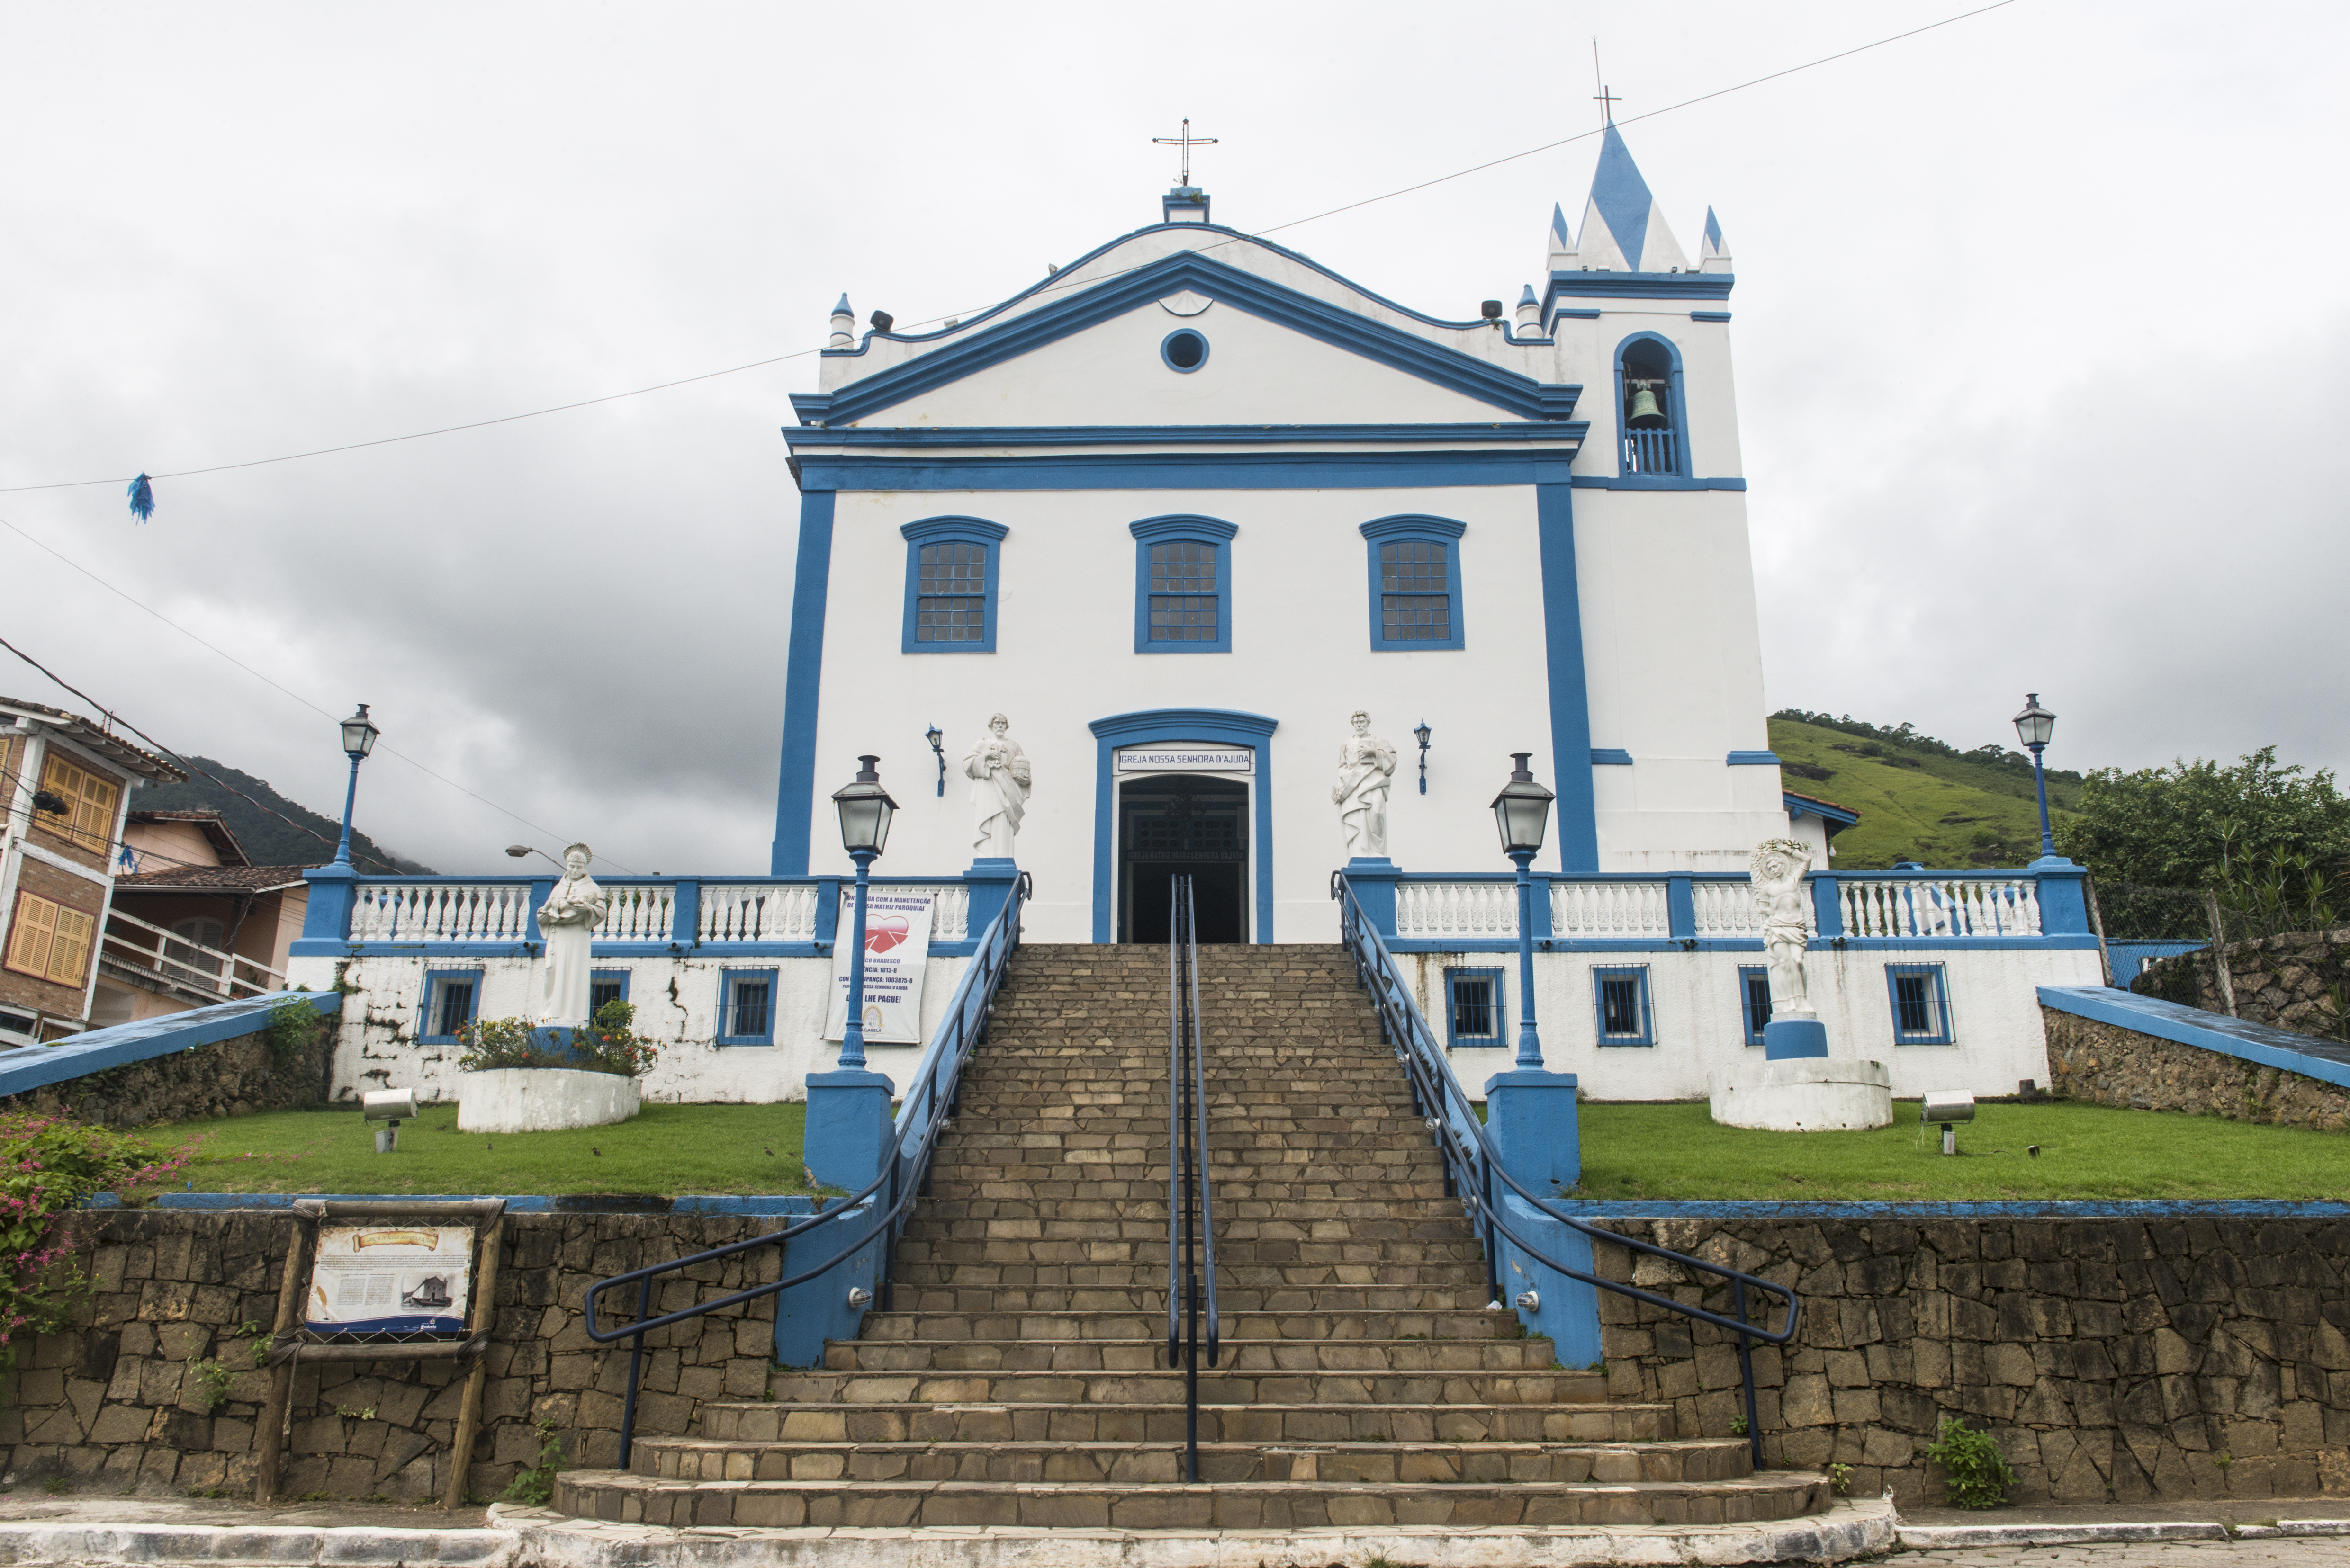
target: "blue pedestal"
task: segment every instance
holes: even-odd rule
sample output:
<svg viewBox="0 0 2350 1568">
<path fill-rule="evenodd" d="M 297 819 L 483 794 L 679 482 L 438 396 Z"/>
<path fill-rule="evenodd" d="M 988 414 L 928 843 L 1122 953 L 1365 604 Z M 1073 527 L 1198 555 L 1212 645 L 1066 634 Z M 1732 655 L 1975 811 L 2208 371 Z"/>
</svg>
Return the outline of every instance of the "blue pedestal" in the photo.
<svg viewBox="0 0 2350 1568">
<path fill-rule="evenodd" d="M 1816 1019 L 1774 1019 L 1765 1025 L 1764 1039 L 1766 1060 L 1774 1061 L 1802 1058 L 1824 1058 L 1828 1055 L 1827 1038 L 1824 1024 Z"/>
<path fill-rule="evenodd" d="M 975 942 L 982 939 L 1006 905 L 1020 874 L 1014 859 L 1007 857 L 976 857 L 964 875 L 969 892 L 967 928 L 969 938 Z"/>
<path fill-rule="evenodd" d="M 1546 1200 L 1580 1180 L 1578 1079 L 1571 1074 L 1521 1069 L 1497 1074 L 1486 1082 L 1487 1131 L 1510 1175 Z M 1552 1338 L 1560 1365 L 1577 1368 L 1596 1363 L 1601 1355 L 1596 1289 L 1551 1268 L 1502 1235 L 1494 1240 L 1504 1306 L 1515 1312 L 1530 1333 Z M 1493 1196 L 1503 1220 L 1543 1256 L 1586 1273 L 1594 1272 L 1591 1241 L 1497 1182 Z M 1540 1305 L 1529 1310 L 1515 1304 L 1520 1293 L 1534 1290 Z"/>
<path fill-rule="evenodd" d="M 1522 1069 L 1496 1074 L 1486 1082 L 1487 1129 L 1511 1175 L 1537 1193 L 1548 1198 L 1553 1185 L 1572 1189 L 1580 1179 L 1579 1131 L 1577 1114 L 1578 1080 L 1575 1075 Z"/>
<path fill-rule="evenodd" d="M 855 1192 L 862 1190 L 880 1172 L 882 1157 L 891 1133 L 890 1105 L 894 1084 L 886 1075 L 861 1069 L 839 1069 L 807 1075 L 808 1102 L 804 1145 L 804 1161 L 818 1184 Z"/>
<path fill-rule="evenodd" d="M 1396 932 L 1396 883 L 1402 871 L 1389 857 L 1356 857 L 1348 860 L 1344 869 L 1366 919 L 1385 938 L 1393 939 Z"/>
</svg>

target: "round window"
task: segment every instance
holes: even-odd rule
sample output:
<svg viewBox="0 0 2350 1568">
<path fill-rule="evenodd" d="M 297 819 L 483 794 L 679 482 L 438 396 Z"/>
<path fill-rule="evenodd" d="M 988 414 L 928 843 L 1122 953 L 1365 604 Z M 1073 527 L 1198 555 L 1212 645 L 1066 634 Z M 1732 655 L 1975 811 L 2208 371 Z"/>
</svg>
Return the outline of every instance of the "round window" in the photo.
<svg viewBox="0 0 2350 1568">
<path fill-rule="evenodd" d="M 1196 330 L 1186 328 L 1170 333 L 1161 343 L 1162 359 L 1174 370 L 1187 373 L 1197 369 L 1207 360 L 1210 347 L 1204 337 Z"/>
</svg>

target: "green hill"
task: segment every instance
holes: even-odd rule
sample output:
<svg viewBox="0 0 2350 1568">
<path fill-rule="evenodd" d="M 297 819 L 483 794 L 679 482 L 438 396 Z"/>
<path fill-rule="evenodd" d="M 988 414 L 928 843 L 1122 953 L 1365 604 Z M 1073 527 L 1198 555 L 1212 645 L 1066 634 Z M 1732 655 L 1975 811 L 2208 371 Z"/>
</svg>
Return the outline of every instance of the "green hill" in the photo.
<svg viewBox="0 0 2350 1568">
<path fill-rule="evenodd" d="M 1993 745 L 1965 753 L 1904 725 L 1891 731 L 1853 720 L 1787 710 L 1768 721 L 1772 749 L 1781 759 L 1785 789 L 1833 802 L 1860 814 L 1861 821 L 1835 836 L 1835 867 L 1876 870 L 1905 857 L 1934 868 L 2021 867 L 2039 855 L 2036 794 L 2028 756 Z M 2050 808 L 2061 819 L 2078 795 L 2079 774 L 2050 770 Z"/>
<path fill-rule="evenodd" d="M 227 790 L 199 775 L 177 785 L 151 785 L 136 793 L 130 803 L 133 811 L 208 810 L 217 812 L 256 865 L 321 866 L 332 860 L 341 824 L 286 798 L 265 782 L 206 757 L 192 756 L 189 760 L 229 786 Z M 430 868 L 385 850 L 354 826 L 353 858 L 360 870 L 427 874 Z"/>
</svg>

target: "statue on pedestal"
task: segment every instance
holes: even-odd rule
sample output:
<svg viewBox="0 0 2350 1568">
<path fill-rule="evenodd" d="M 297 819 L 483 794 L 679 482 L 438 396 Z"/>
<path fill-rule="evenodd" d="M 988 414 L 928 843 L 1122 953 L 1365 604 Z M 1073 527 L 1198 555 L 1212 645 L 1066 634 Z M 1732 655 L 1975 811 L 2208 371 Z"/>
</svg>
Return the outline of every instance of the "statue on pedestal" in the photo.
<svg viewBox="0 0 2350 1568">
<path fill-rule="evenodd" d="M 1781 838 L 1762 841 L 1753 852 L 1751 863 L 1751 888 L 1764 942 L 1772 992 L 1772 1019 L 1815 1018 L 1815 1011 L 1809 1000 L 1804 959 L 1807 940 L 1804 880 L 1810 866 L 1811 847 L 1798 840 Z"/>
<path fill-rule="evenodd" d="M 1350 858 L 1383 858 L 1388 855 L 1387 815 L 1390 778 L 1397 765 L 1397 753 L 1387 742 L 1369 733 L 1370 718 L 1366 711 L 1357 711 L 1350 716 L 1351 734 L 1342 742 L 1339 774 L 1330 794 L 1334 804 L 1337 805 Z"/>
<path fill-rule="evenodd" d="M 974 847 L 980 857 L 1013 859 L 1014 840 L 1032 786 L 1031 765 L 1021 746 L 1008 736 L 1008 718 L 998 711 L 989 722 L 987 737 L 979 742 L 963 761 L 963 772 L 973 781 L 972 794 L 974 810 Z"/>
<path fill-rule="evenodd" d="M 536 913 L 545 951 L 536 1018 L 540 1025 L 578 1027 L 590 1022 L 593 932 L 608 914 L 611 898 L 588 875 L 593 854 L 588 845 L 575 842 L 564 851 L 565 874 Z"/>
</svg>

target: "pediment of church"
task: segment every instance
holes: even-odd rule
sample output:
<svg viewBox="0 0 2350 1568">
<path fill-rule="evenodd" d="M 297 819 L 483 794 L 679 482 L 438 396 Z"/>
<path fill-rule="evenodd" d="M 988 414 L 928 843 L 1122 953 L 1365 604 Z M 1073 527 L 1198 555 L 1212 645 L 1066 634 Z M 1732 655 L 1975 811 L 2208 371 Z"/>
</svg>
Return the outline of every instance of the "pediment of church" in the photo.
<svg viewBox="0 0 2350 1568">
<path fill-rule="evenodd" d="M 795 399 L 804 415 L 828 426 L 1016 427 L 1513 422 L 1564 420 L 1572 413 L 1575 388 L 1554 386 L 1209 257 L 1185 252 L 1126 272 L 941 344 L 886 369 L 842 383 L 826 399 Z"/>
</svg>

